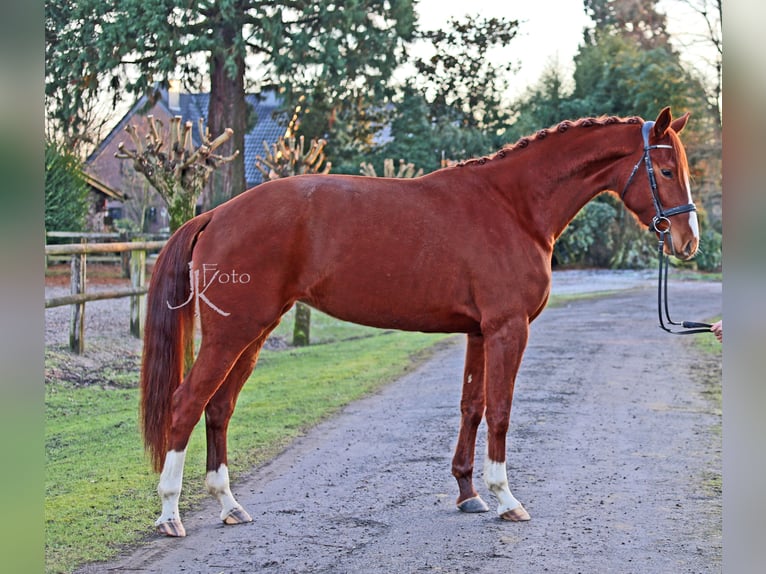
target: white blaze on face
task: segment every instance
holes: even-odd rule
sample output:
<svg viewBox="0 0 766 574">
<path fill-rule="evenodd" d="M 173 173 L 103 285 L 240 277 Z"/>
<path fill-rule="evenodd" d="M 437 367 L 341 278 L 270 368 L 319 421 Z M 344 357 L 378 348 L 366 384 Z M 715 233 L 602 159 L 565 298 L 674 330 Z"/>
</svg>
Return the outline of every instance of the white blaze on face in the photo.
<svg viewBox="0 0 766 574">
<path fill-rule="evenodd" d="M 688 214 L 689 218 L 688 221 L 693 233 L 695 238 L 699 240 L 699 226 L 696 211 L 693 211 Z M 693 202 L 690 186 L 688 170 L 685 170 L 684 177 L 685 186 L 687 191 L 688 203 L 692 204 Z"/>
</svg>

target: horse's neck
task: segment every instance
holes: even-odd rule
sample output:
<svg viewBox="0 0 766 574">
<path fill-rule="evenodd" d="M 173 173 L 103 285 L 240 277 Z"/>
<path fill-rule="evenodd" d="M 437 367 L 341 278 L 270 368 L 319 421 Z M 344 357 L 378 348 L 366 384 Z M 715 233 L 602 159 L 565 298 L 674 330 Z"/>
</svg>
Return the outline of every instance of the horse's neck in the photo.
<svg viewBox="0 0 766 574">
<path fill-rule="evenodd" d="M 634 152 L 619 138 L 605 138 L 605 130 L 616 130 L 619 126 L 605 126 L 597 128 L 573 128 L 569 132 L 561 134 L 553 133 L 543 140 L 531 142 L 526 149 L 514 150 L 509 157 L 513 164 L 510 178 L 506 178 L 503 192 L 516 211 L 533 220 L 542 240 L 552 245 L 568 224 L 587 203 L 605 190 L 617 190 L 620 181 L 625 180 L 630 170 L 628 156 Z M 495 167 L 500 172 L 502 168 L 500 159 Z"/>
</svg>

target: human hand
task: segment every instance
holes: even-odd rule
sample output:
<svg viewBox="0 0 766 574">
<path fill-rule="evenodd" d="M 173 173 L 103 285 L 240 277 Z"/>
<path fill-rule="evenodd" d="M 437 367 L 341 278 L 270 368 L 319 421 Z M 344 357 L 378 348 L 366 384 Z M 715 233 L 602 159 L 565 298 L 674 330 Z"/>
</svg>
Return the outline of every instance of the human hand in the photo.
<svg viewBox="0 0 766 574">
<path fill-rule="evenodd" d="M 722 320 L 720 320 L 711 325 L 711 326 L 710 330 L 714 333 L 719 342 L 722 342 L 723 333 Z"/>
</svg>

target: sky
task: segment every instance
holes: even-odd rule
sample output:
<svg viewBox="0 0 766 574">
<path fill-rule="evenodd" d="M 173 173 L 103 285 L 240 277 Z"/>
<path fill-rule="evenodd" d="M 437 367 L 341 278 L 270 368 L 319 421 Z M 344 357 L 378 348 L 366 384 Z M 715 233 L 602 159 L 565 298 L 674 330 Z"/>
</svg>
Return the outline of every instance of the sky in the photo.
<svg viewBox="0 0 766 574">
<path fill-rule="evenodd" d="M 417 9 L 421 29 L 432 30 L 444 27 L 452 16 L 462 20 L 466 15 L 477 16 L 484 18 L 503 17 L 509 20 L 520 20 L 517 35 L 505 50 L 496 53 L 496 57 L 508 57 L 520 65 L 519 71 L 510 78 L 509 96 L 518 96 L 529 86 L 537 82 L 548 64 L 555 61 L 564 72 L 573 70 L 572 62 L 582 38 L 582 31 L 590 21 L 584 13 L 582 0 L 418 0 Z"/>
<path fill-rule="evenodd" d="M 537 83 L 547 66 L 554 62 L 567 77 L 574 71 L 573 59 L 581 42 L 583 29 L 591 23 L 583 10 L 583 0 L 418 0 L 417 8 L 421 29 L 430 30 L 444 27 L 451 17 L 463 18 L 467 15 L 478 15 L 484 18 L 504 17 L 508 20 L 519 20 L 518 34 L 505 49 L 495 57 L 507 57 L 521 66 L 519 71 L 510 78 L 509 97 L 513 98 L 523 94 L 526 88 Z M 690 37 L 695 32 L 704 36 L 706 32 L 704 21 L 680 2 L 671 0 L 659 0 L 658 9 L 666 13 L 668 32 L 677 39 Z M 714 58 L 709 46 L 703 44 L 697 48 L 680 50 L 688 62 L 703 71 L 706 67 L 699 61 Z"/>
</svg>

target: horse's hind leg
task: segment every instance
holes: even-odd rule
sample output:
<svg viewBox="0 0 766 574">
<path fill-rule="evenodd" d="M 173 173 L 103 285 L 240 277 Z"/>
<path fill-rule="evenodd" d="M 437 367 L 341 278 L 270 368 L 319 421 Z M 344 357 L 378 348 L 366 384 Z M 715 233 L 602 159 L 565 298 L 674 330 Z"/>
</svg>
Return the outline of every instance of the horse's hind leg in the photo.
<svg viewBox="0 0 766 574">
<path fill-rule="evenodd" d="M 157 490 L 162 502 L 162 513 L 155 523 L 158 532 L 170 536 L 185 536 L 185 530 L 180 519 L 178 504 L 181 492 L 186 449 L 192 430 L 201 417 L 203 410 L 208 402 L 225 380 L 247 344 L 238 345 L 231 339 L 224 345 L 206 344 L 204 340 L 193 366 L 173 396 L 172 422 L 168 446 Z"/>
<path fill-rule="evenodd" d="M 258 355 L 265 341 L 267 335 L 263 334 L 245 350 L 229 373 L 224 383 L 211 399 L 205 409 L 207 448 L 207 470 L 205 484 L 209 493 L 216 497 L 222 506 L 221 519 L 225 524 L 239 524 L 253 521 L 242 506 L 236 501 L 230 489 L 227 459 L 227 428 L 235 407 L 237 397 L 252 371 L 257 361 Z"/>
<path fill-rule="evenodd" d="M 468 335 L 462 392 L 461 407 L 461 421 L 457 444 L 452 463 L 452 472 L 458 483 L 459 495 L 457 502 L 458 509 L 464 512 L 487 512 L 489 508 L 476 491 L 473 484 L 473 473 L 476 437 L 478 427 L 484 415 L 485 405 L 484 382 L 484 338 L 480 335 Z"/>
<path fill-rule="evenodd" d="M 512 494 L 509 488 L 505 461 L 506 457 L 506 437 L 509 426 L 512 400 L 515 379 L 528 338 L 528 324 L 517 321 L 503 326 L 491 333 L 485 333 L 486 377 L 486 417 L 488 432 L 488 445 L 484 468 L 484 482 L 499 502 L 497 512 L 502 519 L 513 521 L 525 521 L 531 518 L 522 505 Z"/>
</svg>

